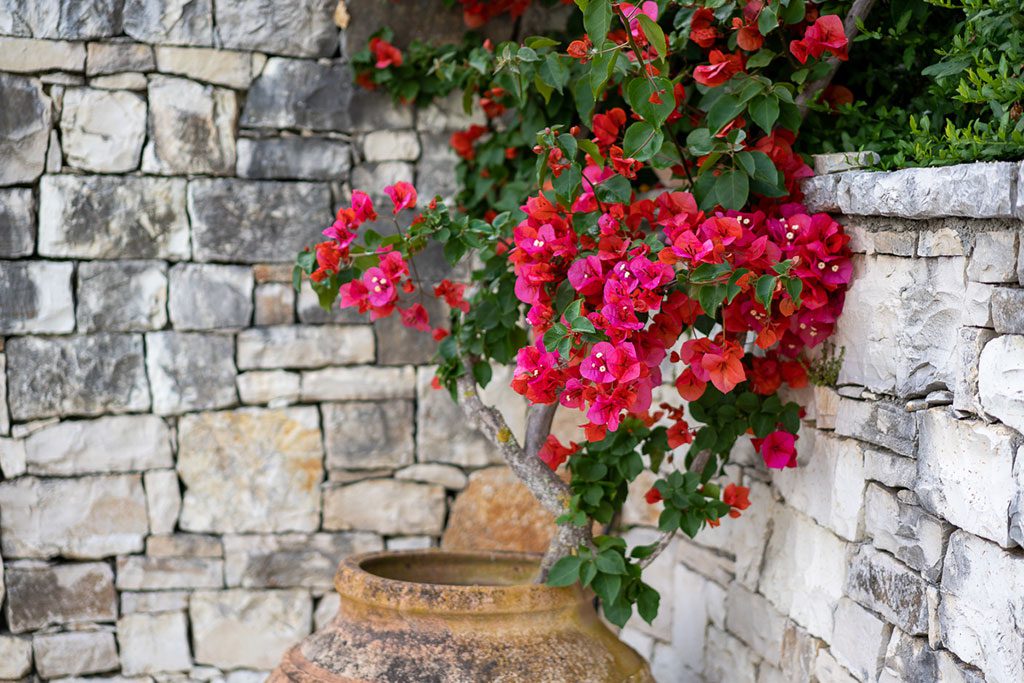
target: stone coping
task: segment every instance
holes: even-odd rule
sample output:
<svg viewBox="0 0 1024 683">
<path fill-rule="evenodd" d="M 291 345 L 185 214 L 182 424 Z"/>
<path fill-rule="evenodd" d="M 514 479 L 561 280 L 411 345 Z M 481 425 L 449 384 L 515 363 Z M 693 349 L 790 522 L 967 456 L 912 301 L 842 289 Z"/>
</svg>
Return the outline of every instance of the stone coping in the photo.
<svg viewBox="0 0 1024 683">
<path fill-rule="evenodd" d="M 858 157 L 856 153 L 815 156 L 815 169 L 822 174 L 809 178 L 802 183 L 806 204 L 810 210 L 869 216 L 889 216 L 913 219 L 925 219 L 945 217 L 1024 219 L 1024 162 L 981 162 L 943 167 L 911 168 L 888 172 L 857 170 L 847 170 L 851 165 L 849 157 Z M 841 172 L 826 173 L 830 168 Z"/>
</svg>

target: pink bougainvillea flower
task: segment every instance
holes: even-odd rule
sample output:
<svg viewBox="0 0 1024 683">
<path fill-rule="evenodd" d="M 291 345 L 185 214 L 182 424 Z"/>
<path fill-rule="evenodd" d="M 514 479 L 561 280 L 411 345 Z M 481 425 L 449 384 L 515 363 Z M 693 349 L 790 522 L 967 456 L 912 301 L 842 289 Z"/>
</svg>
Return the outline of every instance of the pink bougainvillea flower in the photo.
<svg viewBox="0 0 1024 683">
<path fill-rule="evenodd" d="M 693 74 L 694 80 L 703 85 L 710 87 L 715 87 L 723 84 L 729 80 L 736 74 L 744 70 L 744 62 L 741 55 L 726 54 L 718 50 L 712 50 L 709 55 L 710 64 L 696 67 Z"/>
<path fill-rule="evenodd" d="M 391 199 L 394 205 L 394 214 L 397 214 L 404 209 L 410 209 L 415 208 L 417 201 L 417 193 L 414 187 L 410 184 L 403 181 L 398 181 L 395 185 L 385 187 L 384 191 Z"/>
<path fill-rule="evenodd" d="M 369 48 L 375 60 L 375 67 L 378 69 L 384 69 L 393 66 L 401 66 L 403 62 L 403 56 L 400 50 L 388 42 L 378 37 L 370 39 Z"/>
<path fill-rule="evenodd" d="M 579 450 L 579 445 L 573 441 L 567 446 L 562 445 L 556 436 L 550 434 L 538 453 L 539 458 L 553 470 L 557 470 L 568 458 Z"/>
<path fill-rule="evenodd" d="M 806 62 L 809 56 L 819 60 L 825 52 L 829 52 L 840 60 L 844 61 L 848 59 L 848 42 L 842 20 L 838 15 L 826 15 L 818 18 L 815 23 L 807 27 L 804 37 L 799 40 L 795 40 L 790 43 L 790 51 L 802 65 Z"/>
<path fill-rule="evenodd" d="M 365 192 L 355 189 L 352 193 L 352 209 L 357 219 L 361 222 L 376 220 L 378 216 L 375 210 L 370 196 Z"/>
<path fill-rule="evenodd" d="M 773 469 L 795 468 L 797 464 L 795 442 L 797 437 L 789 432 L 781 431 L 774 431 L 763 439 L 752 439 L 753 445 L 761 454 L 766 466 Z"/>
</svg>

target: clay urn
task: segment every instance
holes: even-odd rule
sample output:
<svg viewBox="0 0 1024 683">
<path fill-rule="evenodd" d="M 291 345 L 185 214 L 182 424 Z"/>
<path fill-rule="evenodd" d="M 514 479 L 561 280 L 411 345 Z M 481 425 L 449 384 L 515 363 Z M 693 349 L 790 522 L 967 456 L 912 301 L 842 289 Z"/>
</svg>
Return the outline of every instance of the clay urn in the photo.
<svg viewBox="0 0 1024 683">
<path fill-rule="evenodd" d="M 597 616 L 591 596 L 578 586 L 557 588 L 532 583 L 540 558 L 527 554 L 420 550 L 400 552 L 378 552 L 354 556 L 341 562 L 334 581 L 341 599 L 339 612 L 332 622 L 288 651 L 268 681 L 272 683 L 353 683 L 357 682 L 392 683 L 427 681 L 439 683 L 481 683 L 495 681 L 510 683 L 650 683 L 654 681 L 644 660 L 611 632 Z"/>
</svg>

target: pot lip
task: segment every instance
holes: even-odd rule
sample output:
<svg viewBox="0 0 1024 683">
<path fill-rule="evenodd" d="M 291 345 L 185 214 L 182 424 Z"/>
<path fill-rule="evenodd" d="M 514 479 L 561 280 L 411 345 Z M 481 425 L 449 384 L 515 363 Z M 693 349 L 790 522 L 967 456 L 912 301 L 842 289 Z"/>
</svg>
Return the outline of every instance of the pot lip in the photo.
<svg viewBox="0 0 1024 683">
<path fill-rule="evenodd" d="M 456 614 L 507 614 L 561 610 L 577 607 L 586 597 L 580 586 L 556 587 L 531 583 L 504 585 L 474 585 L 427 583 L 388 578 L 370 572 L 364 567 L 374 561 L 399 558 L 408 561 L 435 562 L 442 559 L 452 563 L 467 562 L 492 562 L 539 563 L 541 555 L 527 553 L 486 551 L 449 551 L 437 548 L 395 551 L 377 551 L 350 556 L 342 560 L 335 577 L 335 586 L 344 604 L 346 600 L 352 600 L 374 607 L 409 612 Z"/>
</svg>

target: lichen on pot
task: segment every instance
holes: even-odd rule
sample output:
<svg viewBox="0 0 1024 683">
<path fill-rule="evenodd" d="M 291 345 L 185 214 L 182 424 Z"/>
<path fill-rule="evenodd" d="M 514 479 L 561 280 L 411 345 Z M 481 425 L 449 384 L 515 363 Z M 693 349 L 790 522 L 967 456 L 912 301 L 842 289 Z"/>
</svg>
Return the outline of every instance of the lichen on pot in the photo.
<svg viewBox="0 0 1024 683">
<path fill-rule="evenodd" d="M 576 683 L 653 683 L 647 664 L 634 650 L 620 641 L 598 618 L 590 595 L 577 585 L 557 588 L 533 583 L 540 557 L 526 554 L 428 551 L 402 552 L 380 552 L 351 557 L 341 563 L 334 581 L 341 599 L 338 613 L 332 622 L 290 650 L 269 680 L 273 682 L 330 683 L 428 681 L 448 683 L 572 681 Z"/>
</svg>

